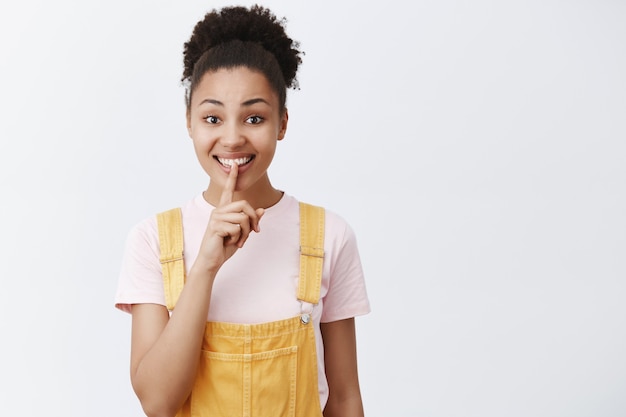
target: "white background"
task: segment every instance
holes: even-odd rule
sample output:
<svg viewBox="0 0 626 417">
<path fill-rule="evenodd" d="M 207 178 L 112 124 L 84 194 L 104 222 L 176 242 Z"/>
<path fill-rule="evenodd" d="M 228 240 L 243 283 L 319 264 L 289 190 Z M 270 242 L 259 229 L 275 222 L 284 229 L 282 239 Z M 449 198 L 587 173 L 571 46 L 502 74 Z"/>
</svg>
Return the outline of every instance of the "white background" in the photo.
<svg viewBox="0 0 626 417">
<path fill-rule="evenodd" d="M 271 174 L 274 184 L 302 200 L 326 206 L 346 218 L 357 231 L 373 312 L 357 320 L 361 382 L 367 416 L 488 417 L 626 416 L 626 3 L 617 0 L 433 1 L 280 1 L 264 3 L 288 20 L 288 31 L 307 53 L 299 76 L 301 90 L 289 93 L 290 124 L 286 140 L 280 144 Z M 140 219 L 184 202 L 205 188 L 208 180 L 197 163 L 184 126 L 183 92 L 180 83 L 183 44 L 205 12 L 228 3 L 179 1 L 2 1 L 0 8 L 0 132 L 1 226 L 0 416 L 141 416 L 128 376 L 130 317 L 112 307 L 126 232 Z"/>
</svg>

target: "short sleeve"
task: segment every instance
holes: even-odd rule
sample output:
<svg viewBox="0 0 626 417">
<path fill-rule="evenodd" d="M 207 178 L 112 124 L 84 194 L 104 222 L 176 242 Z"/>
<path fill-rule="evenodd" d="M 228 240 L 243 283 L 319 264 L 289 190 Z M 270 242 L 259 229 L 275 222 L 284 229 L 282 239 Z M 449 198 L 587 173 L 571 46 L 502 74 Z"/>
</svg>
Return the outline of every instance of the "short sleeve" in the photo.
<svg viewBox="0 0 626 417">
<path fill-rule="evenodd" d="M 161 268 L 159 258 L 159 248 L 156 218 L 152 217 L 143 221 L 132 228 L 127 237 L 115 300 L 115 306 L 124 312 L 131 312 L 131 304 L 151 303 L 165 305 L 165 301 Z"/>
<path fill-rule="evenodd" d="M 340 227 L 341 233 L 336 237 L 337 241 L 333 244 L 331 261 L 330 265 L 328 291 L 323 300 L 324 304 L 321 322 L 330 322 L 354 317 L 370 313 L 370 306 L 367 294 L 364 276 L 355 234 L 348 224 L 342 221 L 338 224 L 330 223 L 329 228 L 336 228 Z M 326 217 L 329 221 L 334 222 L 332 215 Z"/>
</svg>

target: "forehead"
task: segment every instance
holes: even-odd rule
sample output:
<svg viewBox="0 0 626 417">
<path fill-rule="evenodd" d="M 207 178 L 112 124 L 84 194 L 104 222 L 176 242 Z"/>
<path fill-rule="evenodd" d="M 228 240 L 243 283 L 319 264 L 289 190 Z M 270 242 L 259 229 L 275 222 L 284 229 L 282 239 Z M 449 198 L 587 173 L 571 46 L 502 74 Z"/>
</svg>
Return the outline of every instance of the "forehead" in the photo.
<svg viewBox="0 0 626 417">
<path fill-rule="evenodd" d="M 254 98 L 262 98 L 273 105 L 278 103 L 278 98 L 267 79 L 262 73 L 250 69 L 246 67 L 236 67 L 234 68 L 225 68 L 205 73 L 193 92 L 192 104 L 201 102 L 207 99 L 217 100 L 224 103 L 238 104 Z"/>
</svg>

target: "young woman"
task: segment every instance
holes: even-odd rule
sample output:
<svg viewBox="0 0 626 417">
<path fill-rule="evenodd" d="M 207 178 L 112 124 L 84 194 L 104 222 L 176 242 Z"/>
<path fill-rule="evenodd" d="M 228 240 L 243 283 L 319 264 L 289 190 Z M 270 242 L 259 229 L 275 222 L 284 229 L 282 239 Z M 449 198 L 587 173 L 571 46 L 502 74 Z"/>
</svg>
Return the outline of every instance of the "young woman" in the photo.
<svg viewBox="0 0 626 417">
<path fill-rule="evenodd" d="M 210 178 L 208 189 L 180 207 L 142 221 L 129 232 L 115 305 L 132 314 L 131 382 L 147 416 L 242 416 L 355 417 L 363 415 L 357 368 L 354 317 L 370 312 L 355 236 L 345 221 L 334 213 L 301 202 L 272 186 L 267 172 L 279 141 L 285 137 L 287 128 L 286 89 L 296 85 L 296 73 L 301 60 L 298 45 L 285 34 L 284 24 L 267 9 L 257 6 L 249 8 L 230 7 L 210 12 L 198 23 L 185 47 L 183 80 L 187 89 L 187 126 L 198 160 Z"/>
</svg>

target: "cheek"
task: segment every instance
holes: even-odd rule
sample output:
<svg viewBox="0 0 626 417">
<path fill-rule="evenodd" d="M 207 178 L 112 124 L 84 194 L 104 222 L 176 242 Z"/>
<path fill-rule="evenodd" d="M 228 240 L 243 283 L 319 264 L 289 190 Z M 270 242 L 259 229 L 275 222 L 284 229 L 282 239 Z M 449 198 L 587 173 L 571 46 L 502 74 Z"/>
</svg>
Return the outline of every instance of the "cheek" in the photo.
<svg viewBox="0 0 626 417">
<path fill-rule="evenodd" d="M 266 158 L 270 161 L 274 158 L 276 151 L 276 147 L 277 141 L 272 142 L 274 143 L 269 143 L 264 147 L 263 152 L 264 153 Z"/>
</svg>

